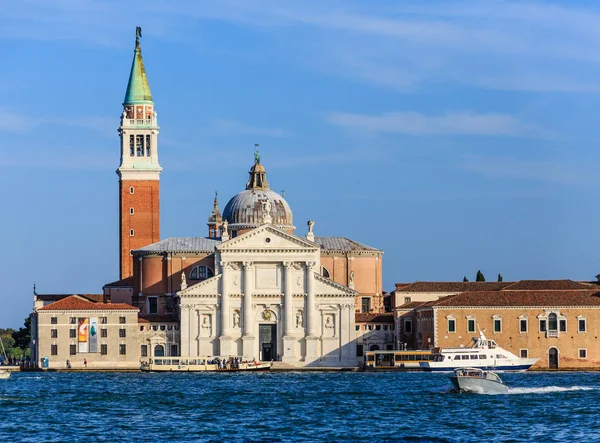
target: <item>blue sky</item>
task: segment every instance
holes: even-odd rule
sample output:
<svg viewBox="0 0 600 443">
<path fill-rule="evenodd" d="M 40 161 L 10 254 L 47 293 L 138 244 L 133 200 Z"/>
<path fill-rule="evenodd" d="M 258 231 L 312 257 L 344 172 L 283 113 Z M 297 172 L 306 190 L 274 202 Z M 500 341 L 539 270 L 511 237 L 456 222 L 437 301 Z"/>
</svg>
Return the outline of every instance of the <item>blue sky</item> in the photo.
<svg viewBox="0 0 600 443">
<path fill-rule="evenodd" d="M 599 163 L 600 7 L 595 2 L 419 1 L 314 1 L 292 2 L 245 0 L 156 2 L 152 1 L 25 0 L 0 3 L 0 181 L 3 289 L 0 293 L 0 326 L 19 326 L 32 307 L 32 284 L 45 293 L 99 293 L 103 284 L 118 279 L 118 127 L 134 46 L 135 26 L 142 26 L 144 59 L 160 122 L 161 202 L 161 237 L 205 235 L 214 191 L 218 189 L 222 205 L 245 185 L 255 142 L 259 145 L 272 189 L 286 192 L 300 236 L 306 232 L 306 220 L 315 219 L 315 234 L 345 236 L 384 250 L 384 288 L 390 291 L 396 281 L 473 279 L 480 268 L 489 280 L 501 272 L 506 280 L 562 278 L 591 280 L 600 270 L 596 225 L 600 214 L 596 168 Z"/>
</svg>

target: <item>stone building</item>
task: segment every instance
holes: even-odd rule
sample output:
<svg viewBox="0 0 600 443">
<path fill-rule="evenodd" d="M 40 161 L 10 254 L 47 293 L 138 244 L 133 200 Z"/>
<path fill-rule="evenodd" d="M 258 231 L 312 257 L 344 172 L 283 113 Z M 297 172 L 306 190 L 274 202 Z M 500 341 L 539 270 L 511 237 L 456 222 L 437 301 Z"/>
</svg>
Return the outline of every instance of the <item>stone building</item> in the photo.
<svg viewBox="0 0 600 443">
<path fill-rule="evenodd" d="M 523 281 L 510 284 L 500 290 L 463 292 L 427 302 L 415 302 L 401 317 L 401 334 L 408 344 L 415 349 L 424 347 L 425 342 L 433 347 L 458 347 L 466 344 L 481 330 L 502 347 L 519 356 L 540 359 L 533 368 L 566 369 L 594 368 L 600 366 L 600 348 L 597 343 L 600 332 L 600 291 L 596 285 L 565 280 Z"/>
<path fill-rule="evenodd" d="M 140 344 L 138 326 L 138 309 L 128 304 L 95 302 L 78 294 L 60 298 L 56 301 L 43 305 L 44 295 L 31 316 L 31 360 L 43 366 L 46 360 L 48 369 L 65 369 L 67 359 L 74 369 L 83 368 L 86 359 L 88 369 L 139 369 L 140 361 Z"/>
<path fill-rule="evenodd" d="M 440 298 L 465 292 L 497 291 L 514 283 L 512 282 L 434 282 L 418 281 L 413 283 L 396 283 L 395 291 L 391 293 L 395 323 L 395 343 L 396 349 L 403 349 L 407 348 L 416 349 L 423 349 L 431 346 L 431 342 L 423 341 L 421 337 L 417 336 L 407 336 L 407 335 L 401 324 L 401 318 L 408 312 L 424 303 L 439 300 Z M 409 320 L 408 327 L 410 331 L 411 324 Z"/>
</svg>

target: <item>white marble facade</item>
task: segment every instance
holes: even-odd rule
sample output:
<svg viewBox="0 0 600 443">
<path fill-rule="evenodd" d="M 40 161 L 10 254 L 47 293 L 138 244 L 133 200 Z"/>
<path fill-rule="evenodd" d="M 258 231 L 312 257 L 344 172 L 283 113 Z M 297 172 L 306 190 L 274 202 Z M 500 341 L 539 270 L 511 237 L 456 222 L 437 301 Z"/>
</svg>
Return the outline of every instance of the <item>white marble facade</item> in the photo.
<svg viewBox="0 0 600 443">
<path fill-rule="evenodd" d="M 249 359 L 263 360 L 280 359 L 284 362 L 299 366 L 356 366 L 354 298 L 357 292 L 320 275 L 320 248 L 312 242 L 267 224 L 217 245 L 215 256 L 216 276 L 179 291 L 179 298 L 182 356 L 242 356 Z"/>
</svg>

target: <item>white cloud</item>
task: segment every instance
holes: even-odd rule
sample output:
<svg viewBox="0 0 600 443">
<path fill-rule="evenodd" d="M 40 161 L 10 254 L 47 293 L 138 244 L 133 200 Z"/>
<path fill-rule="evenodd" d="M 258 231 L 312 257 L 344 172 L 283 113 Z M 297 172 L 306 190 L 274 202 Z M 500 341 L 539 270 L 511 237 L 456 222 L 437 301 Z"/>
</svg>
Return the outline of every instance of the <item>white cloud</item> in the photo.
<svg viewBox="0 0 600 443">
<path fill-rule="evenodd" d="M 24 116 L 18 113 L 13 112 L 9 110 L 0 108 L 0 132 L 20 132 L 24 131 L 28 128 L 29 124 L 28 119 Z"/>
<path fill-rule="evenodd" d="M 372 133 L 390 133 L 416 135 L 432 135 L 436 134 L 463 135 L 469 134 L 476 135 L 523 136 L 541 136 L 543 132 L 539 128 L 522 124 L 512 116 L 504 114 L 476 114 L 469 112 L 457 112 L 434 116 L 429 116 L 414 112 L 395 112 L 378 115 L 371 115 L 336 112 L 328 114 L 327 119 L 330 123 L 344 128 Z"/>
<path fill-rule="evenodd" d="M 198 20 L 222 21 L 257 30 L 270 36 L 270 54 L 306 68 L 390 89 L 417 89 L 433 83 L 467 84 L 486 89 L 575 92 L 600 90 L 600 12 L 594 4 L 575 3 L 553 4 L 538 1 L 476 0 L 433 1 L 409 0 L 394 3 L 347 0 L 284 2 L 273 0 L 224 0 L 217 2 L 183 0 L 171 3 L 154 0 L 134 0 L 126 4 L 85 0 L 24 0 L 17 2 L 8 2 L 0 10 L 0 38 L 79 40 L 87 44 L 127 46 L 131 44 L 133 29 L 128 12 L 135 11 L 137 21 L 149 35 L 181 40 L 186 44 L 193 44 Z M 113 13 L 118 6 L 121 14 Z"/>
</svg>

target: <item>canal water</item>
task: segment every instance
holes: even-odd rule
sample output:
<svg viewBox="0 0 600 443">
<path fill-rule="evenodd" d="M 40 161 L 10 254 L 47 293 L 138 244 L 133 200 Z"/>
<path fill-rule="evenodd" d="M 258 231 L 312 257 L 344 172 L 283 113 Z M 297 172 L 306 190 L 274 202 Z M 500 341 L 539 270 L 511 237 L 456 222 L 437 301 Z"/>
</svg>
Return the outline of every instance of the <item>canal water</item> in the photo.
<svg viewBox="0 0 600 443">
<path fill-rule="evenodd" d="M 212 441 L 227 442 L 253 440 L 286 441 L 337 441 L 359 439 L 374 441 L 402 440 L 407 441 L 599 441 L 600 373 L 530 373 L 501 375 L 510 390 L 507 395 L 453 394 L 447 374 L 415 373 L 303 373 L 227 373 L 17 373 L 7 380 L 0 380 L 0 441 L 109 441 L 113 442 L 130 441 Z"/>
</svg>

